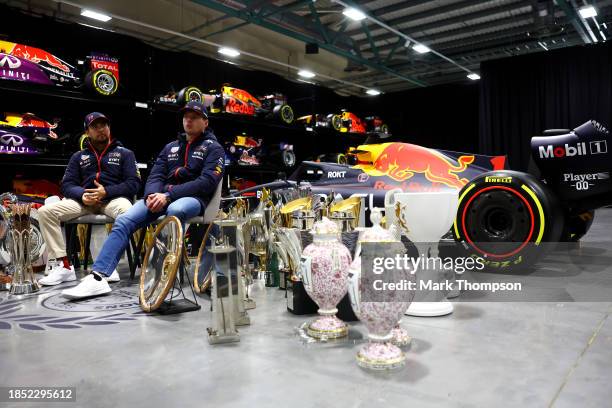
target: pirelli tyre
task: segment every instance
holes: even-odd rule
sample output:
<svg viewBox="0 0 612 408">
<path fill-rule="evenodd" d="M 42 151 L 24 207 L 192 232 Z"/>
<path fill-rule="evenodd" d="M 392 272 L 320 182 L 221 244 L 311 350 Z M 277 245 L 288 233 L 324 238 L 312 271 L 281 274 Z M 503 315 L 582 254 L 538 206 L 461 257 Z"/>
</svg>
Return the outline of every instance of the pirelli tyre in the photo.
<svg viewBox="0 0 612 408">
<path fill-rule="evenodd" d="M 333 163 L 338 164 L 342 164 L 344 165 L 349 164 L 348 161 L 347 155 L 340 153 L 330 153 L 326 154 L 318 155 L 316 161 L 323 162 Z"/>
<path fill-rule="evenodd" d="M 118 89 L 118 81 L 114 73 L 108 70 L 103 69 L 99 69 L 88 72 L 85 78 L 85 84 L 88 88 L 93 90 L 98 93 L 105 96 L 109 96 L 115 94 Z"/>
<path fill-rule="evenodd" d="M 515 270 L 529 267 L 555 243 L 560 240 L 564 222 L 563 212 L 555 196 L 545 185 L 529 174 L 515 171 L 504 170 L 485 173 L 469 182 L 460 192 L 457 215 L 453 227 L 454 238 L 467 250 L 469 256 L 478 256 L 484 258 L 487 270 Z"/>
<path fill-rule="evenodd" d="M 180 107 L 187 103 L 193 101 L 202 102 L 202 93 L 199 88 L 193 86 L 189 86 L 181 89 L 177 94 L 176 98 L 176 102 Z"/>
<path fill-rule="evenodd" d="M 338 132 L 341 131 L 342 125 L 342 119 L 340 115 L 334 114 L 331 114 L 327 115 L 327 120 L 331 127 Z"/>
<path fill-rule="evenodd" d="M 284 104 L 282 105 L 278 105 L 274 106 L 272 114 L 276 118 L 280 119 L 283 123 L 288 124 L 293 123 L 294 119 L 294 114 L 293 109 L 288 105 Z"/>
</svg>

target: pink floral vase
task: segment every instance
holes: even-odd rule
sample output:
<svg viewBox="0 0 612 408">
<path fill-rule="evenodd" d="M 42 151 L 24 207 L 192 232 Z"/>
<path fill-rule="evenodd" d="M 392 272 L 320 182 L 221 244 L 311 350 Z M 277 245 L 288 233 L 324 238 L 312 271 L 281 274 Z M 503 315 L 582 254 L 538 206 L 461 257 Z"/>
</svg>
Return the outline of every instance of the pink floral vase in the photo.
<svg viewBox="0 0 612 408">
<path fill-rule="evenodd" d="M 349 270 L 349 294 L 352 308 L 356 315 L 368 330 L 369 342 L 361 348 L 356 357 L 358 364 L 363 367 L 376 370 L 384 370 L 398 368 L 405 364 L 405 355 L 400 348 L 394 344 L 394 329 L 398 327 L 398 323 L 409 305 L 404 296 L 389 294 L 384 302 L 370 302 L 362 300 L 361 257 L 357 255 Z M 363 231 L 359 243 L 369 242 L 390 243 L 397 242 L 392 233 L 375 224 L 373 227 Z M 410 279 L 412 275 L 406 270 L 405 278 Z"/>
<path fill-rule="evenodd" d="M 312 231 L 313 242 L 303 250 L 300 271 L 300 275 L 306 291 L 319 307 L 320 317 L 308 324 L 307 333 L 312 337 L 323 340 L 343 337 L 348 334 L 348 328 L 346 324 L 335 316 L 338 311 L 336 307 L 347 292 L 348 286 L 348 270 L 351 263 L 351 256 L 349 250 L 340 242 L 337 224 L 324 217 L 321 221 L 314 223 Z"/>
</svg>

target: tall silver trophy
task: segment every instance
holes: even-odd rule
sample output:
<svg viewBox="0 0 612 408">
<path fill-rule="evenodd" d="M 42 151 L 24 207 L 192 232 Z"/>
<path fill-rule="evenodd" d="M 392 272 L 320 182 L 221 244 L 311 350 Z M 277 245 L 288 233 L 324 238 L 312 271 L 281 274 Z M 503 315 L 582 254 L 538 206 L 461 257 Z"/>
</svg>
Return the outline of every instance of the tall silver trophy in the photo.
<svg viewBox="0 0 612 408">
<path fill-rule="evenodd" d="M 20 295 L 32 293 L 39 291 L 40 287 L 34 276 L 31 263 L 31 229 L 30 216 L 31 204 L 10 204 L 11 213 L 9 217 L 9 229 L 7 235 L 8 245 L 14 269 L 11 285 L 9 292 L 12 295 Z"/>
</svg>

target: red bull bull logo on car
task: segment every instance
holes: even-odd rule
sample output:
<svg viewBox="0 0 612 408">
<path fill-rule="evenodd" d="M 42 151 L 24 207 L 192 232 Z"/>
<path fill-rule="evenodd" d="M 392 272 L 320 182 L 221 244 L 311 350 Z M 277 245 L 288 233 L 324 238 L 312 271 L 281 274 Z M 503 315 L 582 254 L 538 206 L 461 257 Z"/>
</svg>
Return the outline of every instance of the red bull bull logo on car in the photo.
<svg viewBox="0 0 612 408">
<path fill-rule="evenodd" d="M 45 62 L 50 66 L 67 73 L 71 72 L 69 66 L 61 60 L 52 54 L 41 49 L 21 44 L 15 44 L 12 50 L 11 54 L 17 57 L 25 59 L 37 64 L 41 62 Z"/>
<path fill-rule="evenodd" d="M 456 163 L 435 150 L 407 143 L 389 143 L 373 163 L 373 167 L 377 175 L 386 175 L 396 181 L 401 182 L 409 179 L 417 173 L 423 174 L 425 178 L 433 183 L 441 183 L 453 188 L 460 189 L 468 182 L 468 179 L 458 176 L 476 159 L 473 155 L 468 155 L 460 156 Z"/>
</svg>

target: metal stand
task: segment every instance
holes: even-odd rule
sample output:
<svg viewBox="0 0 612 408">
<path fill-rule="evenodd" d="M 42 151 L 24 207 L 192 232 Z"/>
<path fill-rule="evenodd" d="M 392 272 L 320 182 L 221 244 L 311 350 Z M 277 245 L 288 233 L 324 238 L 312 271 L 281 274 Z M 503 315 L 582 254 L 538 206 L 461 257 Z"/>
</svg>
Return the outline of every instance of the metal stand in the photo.
<svg viewBox="0 0 612 408">
<path fill-rule="evenodd" d="M 163 302 L 156 311 L 160 314 L 165 315 L 175 314 L 200 310 L 202 305 L 199 305 L 188 274 L 185 270 L 186 253 L 184 253 L 181 261 L 180 270 L 180 274 L 177 273 L 171 293 L 170 299 Z M 188 299 L 186 297 L 182 287 L 185 277 L 193 297 L 193 301 Z M 175 290 L 177 294 L 175 297 Z"/>
</svg>

